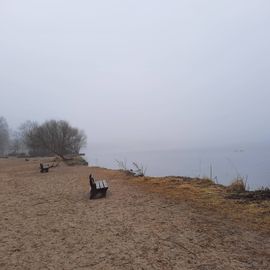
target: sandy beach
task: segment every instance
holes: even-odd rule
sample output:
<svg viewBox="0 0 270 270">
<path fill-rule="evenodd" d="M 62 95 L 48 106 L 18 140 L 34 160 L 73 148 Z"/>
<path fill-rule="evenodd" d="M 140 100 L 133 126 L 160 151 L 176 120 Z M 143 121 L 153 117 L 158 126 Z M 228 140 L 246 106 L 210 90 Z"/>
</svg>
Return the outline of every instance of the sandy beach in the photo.
<svg viewBox="0 0 270 270">
<path fill-rule="evenodd" d="M 269 201 L 260 205 L 262 220 L 257 221 L 252 217 L 256 205 L 250 206 L 245 220 L 240 213 L 230 215 L 228 211 L 236 212 L 245 205 L 232 201 L 228 202 L 228 209 L 220 211 L 208 195 L 193 197 L 189 195 L 192 189 L 194 195 L 197 191 L 183 182 L 181 186 L 172 179 L 167 185 L 166 180 L 158 182 L 154 179 L 135 179 L 119 171 L 83 166 L 75 166 L 69 167 L 61 163 L 58 167 L 50 169 L 49 173 L 39 173 L 39 163 L 51 160 L 33 159 L 26 161 L 22 159 L 0 159 L 0 269 L 165 269 L 196 269 L 200 270 L 233 269 L 270 269 L 270 231 L 268 222 L 270 213 Z M 110 186 L 106 198 L 89 200 L 89 189 L 88 176 L 90 172 L 98 179 L 106 179 Z"/>
</svg>

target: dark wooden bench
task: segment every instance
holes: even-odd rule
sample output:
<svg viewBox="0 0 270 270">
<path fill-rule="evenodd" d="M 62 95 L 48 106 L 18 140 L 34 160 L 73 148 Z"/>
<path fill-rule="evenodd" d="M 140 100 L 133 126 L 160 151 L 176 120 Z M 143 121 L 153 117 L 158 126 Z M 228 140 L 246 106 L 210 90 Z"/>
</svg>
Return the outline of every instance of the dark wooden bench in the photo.
<svg viewBox="0 0 270 270">
<path fill-rule="evenodd" d="M 40 171 L 41 173 L 48 172 L 50 167 L 48 164 L 44 164 L 40 163 Z"/>
<path fill-rule="evenodd" d="M 90 199 L 92 199 L 96 197 L 96 195 L 100 195 L 102 197 L 106 197 L 106 193 L 108 189 L 108 185 L 106 181 L 107 180 L 103 180 L 95 181 L 91 174 L 90 173 L 89 179 L 89 183 L 91 188 L 90 193 Z"/>
</svg>

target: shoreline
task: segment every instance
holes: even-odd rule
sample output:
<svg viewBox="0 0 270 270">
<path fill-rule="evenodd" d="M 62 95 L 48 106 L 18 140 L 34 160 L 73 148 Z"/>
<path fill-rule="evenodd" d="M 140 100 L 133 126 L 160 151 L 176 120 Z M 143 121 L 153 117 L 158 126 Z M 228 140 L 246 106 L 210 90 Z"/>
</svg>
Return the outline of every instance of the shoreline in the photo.
<svg viewBox="0 0 270 270">
<path fill-rule="evenodd" d="M 39 173 L 39 163 L 49 163 L 53 159 L 37 158 L 26 161 L 22 159 L 0 159 L 0 202 L 1 250 L 0 265 L 3 269 L 39 269 L 43 268 L 58 269 L 106 269 L 110 270 L 143 269 L 249 269 L 251 264 L 253 269 L 265 269 L 270 263 L 269 243 L 270 239 L 270 201 L 243 201 L 226 198 L 224 187 L 216 185 L 207 180 L 167 177 L 158 179 L 151 177 L 136 177 L 128 175 L 122 171 L 86 166 L 68 166 L 62 162 L 56 167 L 51 168 L 48 173 Z M 88 177 L 91 172 L 96 180 L 106 179 L 109 186 L 106 198 L 89 200 L 89 181 Z"/>
<path fill-rule="evenodd" d="M 148 167 L 147 174 L 151 176 L 164 177 L 170 175 L 180 175 L 195 177 L 211 177 L 211 172 L 210 168 L 212 165 L 212 176 L 217 182 L 228 186 L 234 179 L 240 176 L 246 179 L 250 190 L 260 189 L 262 187 L 270 187 L 268 165 L 270 161 L 268 153 L 266 148 L 262 149 L 258 147 L 254 149 L 247 148 L 245 152 L 237 151 L 235 153 L 234 148 L 227 148 L 219 150 L 203 150 L 193 149 L 189 150 L 147 151 L 137 151 L 121 152 L 103 149 L 85 150 L 87 159 L 91 165 L 115 169 L 119 169 L 114 160 L 125 161 L 130 170 L 133 161 L 140 163 Z"/>
</svg>

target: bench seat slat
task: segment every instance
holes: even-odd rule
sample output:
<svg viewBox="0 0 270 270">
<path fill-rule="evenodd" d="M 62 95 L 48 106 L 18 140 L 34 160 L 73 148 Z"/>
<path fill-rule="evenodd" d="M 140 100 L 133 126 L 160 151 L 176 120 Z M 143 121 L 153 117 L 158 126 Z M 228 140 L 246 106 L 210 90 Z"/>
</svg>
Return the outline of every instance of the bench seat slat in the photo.
<svg viewBox="0 0 270 270">
<path fill-rule="evenodd" d="M 103 185 L 102 181 L 99 181 L 100 189 L 103 189 Z"/>
<path fill-rule="evenodd" d="M 108 187 L 108 185 L 106 181 L 105 180 L 102 180 L 94 182 L 96 183 L 96 189 L 102 189 L 100 190 L 104 189 L 107 189 Z"/>
<path fill-rule="evenodd" d="M 103 182 L 103 184 L 104 188 L 108 188 L 108 184 L 107 184 L 106 180 L 101 181 Z"/>
</svg>

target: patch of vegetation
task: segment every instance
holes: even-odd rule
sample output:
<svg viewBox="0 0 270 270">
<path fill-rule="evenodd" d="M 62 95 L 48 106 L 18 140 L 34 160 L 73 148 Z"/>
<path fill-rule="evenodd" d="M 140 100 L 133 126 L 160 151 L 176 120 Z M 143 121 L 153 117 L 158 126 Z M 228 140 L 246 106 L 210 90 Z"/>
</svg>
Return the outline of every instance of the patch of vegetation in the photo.
<svg viewBox="0 0 270 270">
<path fill-rule="evenodd" d="M 123 171 L 129 171 L 127 167 L 127 160 L 126 159 L 124 160 L 117 160 L 116 158 L 115 162 L 116 162 L 119 169 Z"/>
<path fill-rule="evenodd" d="M 269 233 L 270 231 L 270 217 L 269 213 L 270 205 L 270 193 L 269 188 L 261 188 L 260 190 L 252 191 L 238 191 L 240 190 L 244 190 L 243 186 L 244 182 L 237 181 L 237 184 L 241 184 L 241 188 L 233 186 L 234 188 L 229 190 L 228 187 L 214 183 L 210 178 L 195 178 L 176 176 L 169 176 L 167 177 L 153 177 L 133 178 L 133 182 L 139 185 L 143 185 L 144 191 L 161 194 L 165 197 L 175 201 L 184 202 L 195 206 L 193 208 L 210 211 L 214 214 L 216 214 L 225 218 L 232 218 L 242 226 L 245 226 Z"/>
<path fill-rule="evenodd" d="M 145 176 L 147 168 L 142 164 L 139 164 L 135 162 L 132 162 L 133 168 L 134 169 L 128 169 L 127 164 L 127 160 L 122 161 L 120 160 L 115 160 L 120 170 L 125 172 L 126 174 L 130 176 L 141 177 Z"/>
<path fill-rule="evenodd" d="M 247 179 L 245 179 L 242 177 L 238 176 L 237 178 L 233 180 L 231 184 L 227 187 L 227 190 L 230 192 L 234 192 L 238 193 L 245 192 L 247 189 Z"/>
<path fill-rule="evenodd" d="M 76 166 L 80 165 L 84 166 L 88 166 L 88 162 L 83 158 L 80 156 L 75 156 L 77 157 L 65 158 L 65 160 L 63 160 L 66 165 L 71 166 Z"/>
<path fill-rule="evenodd" d="M 140 165 L 134 162 L 132 163 L 134 167 L 133 173 L 134 171 L 134 176 L 142 177 L 145 176 L 145 175 L 147 168 L 145 167 L 141 164 Z"/>
<path fill-rule="evenodd" d="M 267 187 L 261 187 L 263 188 L 253 191 L 246 191 L 235 193 L 233 193 L 227 196 L 227 198 L 232 199 L 248 201 L 255 201 L 270 200 L 270 189 Z"/>
</svg>

